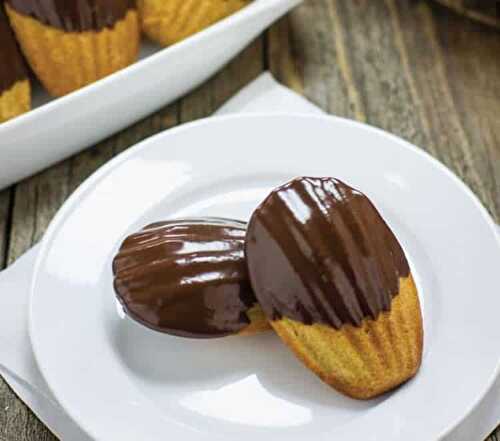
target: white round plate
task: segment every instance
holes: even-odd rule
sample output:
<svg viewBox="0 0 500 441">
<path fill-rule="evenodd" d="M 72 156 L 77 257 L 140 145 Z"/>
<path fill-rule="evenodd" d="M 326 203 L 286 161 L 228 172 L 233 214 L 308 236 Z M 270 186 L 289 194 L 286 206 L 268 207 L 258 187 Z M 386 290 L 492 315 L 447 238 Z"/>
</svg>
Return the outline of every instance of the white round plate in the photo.
<svg viewBox="0 0 500 441">
<path fill-rule="evenodd" d="M 473 194 L 453 174 L 427 154 L 396 137 L 364 125 L 333 117 L 260 115 L 213 118 L 174 129 L 143 142 L 110 162 L 83 184 L 60 210 L 45 236 L 36 267 L 31 300 L 30 332 L 38 364 L 56 398 L 75 421 L 97 441 L 219 440 L 266 441 L 332 440 L 353 441 L 436 441 L 463 419 L 487 392 L 496 376 L 500 352 L 498 277 L 500 246 L 492 221 Z M 154 220 L 187 216 L 206 215 L 248 219 L 253 209 L 272 188 L 298 175 L 334 176 L 363 191 L 374 201 L 406 249 L 423 303 L 425 327 L 425 352 L 422 368 L 414 380 L 380 399 L 367 402 L 354 401 L 333 391 L 300 364 L 274 334 L 206 341 L 170 337 L 148 330 L 126 318 L 116 304 L 112 287 L 111 260 L 124 236 Z"/>
</svg>

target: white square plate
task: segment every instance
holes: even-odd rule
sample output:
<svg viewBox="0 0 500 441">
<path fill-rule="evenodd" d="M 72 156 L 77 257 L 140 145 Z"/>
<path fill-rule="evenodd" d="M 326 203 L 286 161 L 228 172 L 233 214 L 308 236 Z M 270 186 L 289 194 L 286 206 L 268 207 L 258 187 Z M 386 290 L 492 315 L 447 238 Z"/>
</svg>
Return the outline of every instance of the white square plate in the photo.
<svg viewBox="0 0 500 441">
<path fill-rule="evenodd" d="M 497 324 L 500 301 L 496 274 L 500 260 L 500 245 L 493 221 L 469 189 L 441 164 L 410 144 L 382 131 L 354 122 L 326 116 L 257 115 L 213 118 L 174 129 L 147 140 L 111 161 L 80 187 L 59 212 L 45 236 L 36 267 L 31 297 L 30 330 L 34 351 L 41 370 L 55 396 L 72 418 L 96 440 L 153 441 L 169 438 L 184 440 L 297 441 L 305 439 L 355 441 L 437 441 L 468 415 L 492 385 L 498 372 L 500 329 Z M 199 214 L 245 219 L 272 188 L 297 175 L 335 176 L 366 193 L 376 204 L 400 240 L 408 256 L 421 295 L 425 325 L 425 352 L 422 368 L 417 377 L 394 392 L 374 401 L 362 402 L 346 398 L 324 384 L 298 362 L 273 334 L 206 341 L 182 339 L 155 333 L 127 319 L 116 304 L 112 287 L 111 260 L 124 236 L 151 221 Z"/>
</svg>

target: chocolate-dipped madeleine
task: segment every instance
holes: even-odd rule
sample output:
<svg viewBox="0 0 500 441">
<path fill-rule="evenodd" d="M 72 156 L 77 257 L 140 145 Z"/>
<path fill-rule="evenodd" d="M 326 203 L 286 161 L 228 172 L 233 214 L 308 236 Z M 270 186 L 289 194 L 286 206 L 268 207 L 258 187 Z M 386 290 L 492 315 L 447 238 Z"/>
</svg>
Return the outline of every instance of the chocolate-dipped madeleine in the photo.
<svg viewBox="0 0 500 441">
<path fill-rule="evenodd" d="M 158 331 L 175 335 L 196 338 L 215 338 L 233 334 L 248 335 L 271 329 L 257 302 L 250 285 L 244 255 L 244 241 L 247 223 L 219 218 L 195 218 L 155 223 L 126 238 L 113 262 L 114 286 L 117 296 L 129 316 L 148 327 Z"/>
<path fill-rule="evenodd" d="M 139 48 L 140 30 L 137 8 L 134 0 L 5 0 L 6 9 L 20 45 L 31 67 L 48 91 L 55 96 L 61 96 L 80 88 L 131 64 L 136 60 Z"/>
<path fill-rule="evenodd" d="M 30 110 L 31 106 L 31 93 L 29 81 L 22 57 L 16 43 L 2 5 L 0 5 L 0 123 L 4 122 Z"/>
<path fill-rule="evenodd" d="M 248 226 L 246 245 L 246 254 L 251 282 L 256 296 L 275 331 L 305 364 L 327 383 L 341 392 L 358 399 L 369 399 L 394 388 L 415 375 L 421 363 L 423 342 L 423 328 L 418 294 L 404 252 L 395 236 L 369 199 L 362 193 L 333 178 L 315 178 L 306 177 L 293 180 L 273 191 L 254 213 Z"/>
</svg>

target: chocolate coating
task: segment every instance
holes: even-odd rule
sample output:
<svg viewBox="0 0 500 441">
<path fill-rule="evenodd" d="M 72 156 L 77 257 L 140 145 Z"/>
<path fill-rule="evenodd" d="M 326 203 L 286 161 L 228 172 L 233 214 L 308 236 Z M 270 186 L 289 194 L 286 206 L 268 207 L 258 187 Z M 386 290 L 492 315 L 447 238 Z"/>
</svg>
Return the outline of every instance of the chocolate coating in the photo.
<svg viewBox="0 0 500 441">
<path fill-rule="evenodd" d="M 0 6 L 0 94 L 9 89 L 18 81 L 25 80 L 27 76 L 21 53 L 18 48 L 6 16 L 2 6 Z"/>
<path fill-rule="evenodd" d="M 134 0 L 5 0 L 9 5 L 18 12 L 31 17 L 46 25 L 47 25 L 71 32 L 78 32 L 92 30 L 100 30 L 106 27 L 113 27 L 115 23 L 124 17 L 129 9 L 137 8 Z"/>
<path fill-rule="evenodd" d="M 199 218 L 155 223 L 128 237 L 123 243 L 113 263 L 113 269 L 115 276 L 114 285 L 117 296 L 127 312 L 132 318 L 153 329 L 175 335 L 200 338 L 217 337 L 236 333 L 246 327 L 250 322 L 246 312 L 257 303 L 249 282 L 244 255 L 244 241 L 247 223 L 219 218 Z"/>
<path fill-rule="evenodd" d="M 248 226 L 246 246 L 246 254 L 251 282 L 258 300 L 269 319 L 276 320 L 285 317 L 309 325 L 315 323 L 326 324 L 338 329 L 344 324 L 360 326 L 363 319 L 368 317 L 376 319 L 380 312 L 390 310 L 392 298 L 399 292 L 399 279 L 409 275 L 410 269 L 403 251 L 396 238 L 369 199 L 360 192 L 333 178 L 317 178 L 305 177 L 296 179 L 273 191 L 254 213 Z"/>
</svg>

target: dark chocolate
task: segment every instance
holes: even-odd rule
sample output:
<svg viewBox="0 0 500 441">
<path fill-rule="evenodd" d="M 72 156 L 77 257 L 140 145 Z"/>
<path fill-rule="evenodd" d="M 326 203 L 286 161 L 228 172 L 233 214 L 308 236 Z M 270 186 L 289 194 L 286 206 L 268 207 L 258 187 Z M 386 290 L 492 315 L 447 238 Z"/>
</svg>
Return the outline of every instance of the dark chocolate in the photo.
<svg viewBox="0 0 500 441">
<path fill-rule="evenodd" d="M 410 271 L 408 263 L 400 244 L 375 207 L 365 195 L 336 179 L 303 177 L 295 179 L 272 192 L 254 213 L 248 227 L 246 245 L 246 255 L 250 278 L 255 294 L 268 318 L 274 320 L 286 317 L 307 325 L 318 323 L 328 325 L 338 329 L 345 324 L 360 326 L 364 318 L 376 319 L 381 312 L 390 310 L 392 298 L 398 294 L 400 278 L 408 277 Z"/>
<path fill-rule="evenodd" d="M 93 30 L 98 31 L 104 28 L 110 28 L 114 26 L 116 22 L 122 19 L 130 9 L 136 9 L 135 0 L 4 0 L 14 9 L 20 13 L 31 17 L 46 25 L 70 32 L 77 32 Z"/>
<path fill-rule="evenodd" d="M 141 323 L 158 331 L 179 336 L 201 338 L 218 337 L 236 333 L 246 327 L 250 322 L 246 312 L 257 303 L 249 282 L 244 255 L 244 242 L 247 223 L 219 218 L 200 218 L 163 222 L 150 225 L 139 232 L 128 237 L 123 243 L 113 263 L 113 270 L 115 275 L 114 286 L 118 298 L 130 316 Z"/>
<path fill-rule="evenodd" d="M 10 89 L 15 83 L 26 79 L 27 75 L 22 57 L 9 24 L 8 20 L 4 12 L 2 4 L 0 7 L 0 94 Z"/>
</svg>

